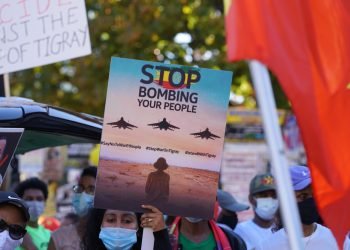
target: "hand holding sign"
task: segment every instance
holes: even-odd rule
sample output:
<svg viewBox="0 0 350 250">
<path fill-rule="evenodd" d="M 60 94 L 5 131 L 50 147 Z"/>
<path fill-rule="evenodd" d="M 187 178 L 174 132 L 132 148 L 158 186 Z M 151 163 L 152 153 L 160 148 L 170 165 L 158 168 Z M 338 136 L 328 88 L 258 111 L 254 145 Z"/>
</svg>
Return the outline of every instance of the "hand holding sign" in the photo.
<svg viewBox="0 0 350 250">
<path fill-rule="evenodd" d="M 166 228 L 166 227 L 163 214 L 160 210 L 153 206 L 149 205 L 142 205 L 142 208 L 151 210 L 149 211 L 151 212 L 144 213 L 141 217 L 141 226 L 143 227 L 147 227 L 152 228 L 154 232 L 156 232 Z"/>
</svg>

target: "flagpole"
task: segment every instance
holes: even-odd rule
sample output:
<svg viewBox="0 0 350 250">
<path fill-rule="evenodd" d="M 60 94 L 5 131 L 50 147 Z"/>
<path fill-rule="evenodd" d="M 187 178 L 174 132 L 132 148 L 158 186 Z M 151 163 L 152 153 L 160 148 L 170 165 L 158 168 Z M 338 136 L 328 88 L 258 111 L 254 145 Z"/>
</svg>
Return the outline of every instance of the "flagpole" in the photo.
<svg viewBox="0 0 350 250">
<path fill-rule="evenodd" d="M 277 185 L 277 192 L 282 214 L 283 224 L 288 233 L 290 249 L 295 250 L 300 250 L 305 248 L 304 243 L 302 240 L 302 233 L 300 219 L 296 203 L 295 195 L 293 190 L 283 143 L 280 128 L 278 123 L 278 119 L 275 102 L 271 85 L 271 81 L 267 70 L 265 66 L 256 60 L 249 61 L 249 66 L 257 96 L 260 111 L 263 118 L 264 129 L 268 144 L 271 156 L 272 164 Z"/>
</svg>

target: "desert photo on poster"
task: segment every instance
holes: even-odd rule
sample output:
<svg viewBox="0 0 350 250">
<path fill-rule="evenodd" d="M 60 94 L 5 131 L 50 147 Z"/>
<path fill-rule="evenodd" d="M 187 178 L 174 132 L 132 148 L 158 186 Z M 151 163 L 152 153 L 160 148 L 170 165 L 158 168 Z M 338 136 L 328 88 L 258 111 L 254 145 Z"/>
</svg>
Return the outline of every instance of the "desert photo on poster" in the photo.
<svg viewBox="0 0 350 250">
<path fill-rule="evenodd" d="M 115 209 L 142 212 L 141 204 L 147 204 L 154 205 L 164 213 L 170 215 L 192 216 L 196 215 L 202 218 L 212 218 L 220 169 L 228 99 L 232 75 L 231 72 L 181 66 L 118 58 L 112 58 L 105 111 L 94 206 L 100 208 L 111 208 Z"/>
</svg>

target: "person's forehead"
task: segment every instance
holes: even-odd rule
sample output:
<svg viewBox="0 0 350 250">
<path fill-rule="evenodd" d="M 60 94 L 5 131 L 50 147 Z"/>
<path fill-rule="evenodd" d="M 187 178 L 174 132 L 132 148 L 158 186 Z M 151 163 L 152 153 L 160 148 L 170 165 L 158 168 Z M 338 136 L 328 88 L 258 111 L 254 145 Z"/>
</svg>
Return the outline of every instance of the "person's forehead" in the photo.
<svg viewBox="0 0 350 250">
<path fill-rule="evenodd" d="M 271 189 L 272 190 L 267 190 L 256 193 L 254 195 L 258 196 L 269 195 L 273 195 L 277 192 L 275 190 Z"/>
<path fill-rule="evenodd" d="M 14 224 L 23 225 L 23 227 L 26 223 L 24 219 L 24 217 L 20 208 L 19 208 L 14 205 L 10 204 L 1 204 L 0 207 L 0 218 L 4 220 L 9 224 Z"/>
<path fill-rule="evenodd" d="M 301 190 L 296 190 L 295 193 L 297 194 L 304 193 L 308 193 L 312 192 L 312 188 L 311 185 L 308 185 L 307 187 Z"/>
<path fill-rule="evenodd" d="M 134 212 L 128 211 L 114 210 L 108 209 L 107 211 L 106 209 L 105 216 L 111 215 L 118 216 L 126 216 L 128 215 L 136 217 L 136 214 Z"/>
<path fill-rule="evenodd" d="M 30 196 L 44 196 L 44 194 L 42 190 L 33 188 L 28 188 L 30 189 L 26 189 L 23 194 L 23 197 Z"/>
<path fill-rule="evenodd" d="M 92 176 L 85 176 L 81 177 L 79 181 L 79 185 L 83 185 L 85 187 L 91 186 L 95 186 L 96 178 Z"/>
</svg>

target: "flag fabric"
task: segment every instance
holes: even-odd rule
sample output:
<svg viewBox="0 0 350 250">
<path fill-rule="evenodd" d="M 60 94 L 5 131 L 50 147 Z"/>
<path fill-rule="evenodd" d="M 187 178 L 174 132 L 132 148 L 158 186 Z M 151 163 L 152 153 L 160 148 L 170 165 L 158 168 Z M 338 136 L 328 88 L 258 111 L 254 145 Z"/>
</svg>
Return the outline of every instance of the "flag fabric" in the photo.
<svg viewBox="0 0 350 250">
<path fill-rule="evenodd" d="M 350 53 L 350 0 L 324 0 L 320 1 L 304 0 L 232 0 L 226 10 L 226 29 L 229 60 L 256 59 L 265 64 L 277 77 L 292 106 L 293 110 L 297 117 L 307 154 L 308 164 L 312 173 L 314 194 L 321 214 L 325 222 L 331 229 L 341 246 L 346 234 L 350 229 L 350 216 L 348 208 L 350 201 Z"/>
</svg>

